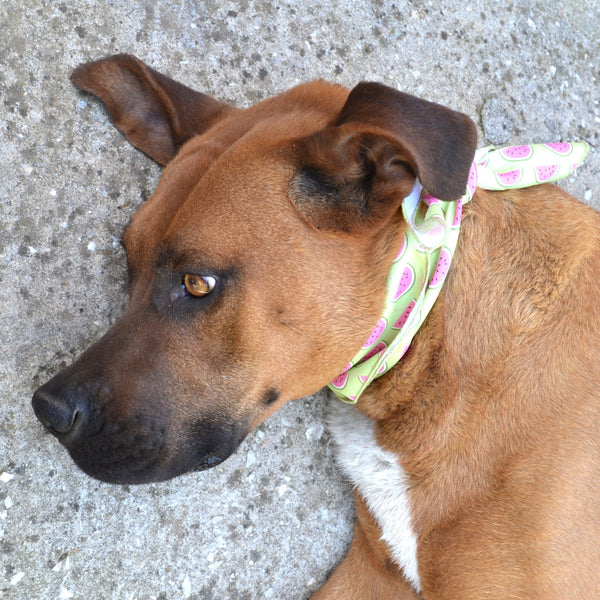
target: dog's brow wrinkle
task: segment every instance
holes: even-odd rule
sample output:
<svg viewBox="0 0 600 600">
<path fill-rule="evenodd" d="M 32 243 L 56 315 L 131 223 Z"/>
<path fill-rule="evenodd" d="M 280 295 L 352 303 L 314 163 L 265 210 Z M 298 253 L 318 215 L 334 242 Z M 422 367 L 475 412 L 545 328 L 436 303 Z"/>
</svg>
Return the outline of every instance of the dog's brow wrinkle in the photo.
<svg viewBox="0 0 600 600">
<path fill-rule="evenodd" d="M 154 268 L 163 268 L 168 265 L 176 262 L 178 255 L 174 250 L 174 249 L 166 246 L 158 247 L 157 257 L 154 263 Z"/>
</svg>

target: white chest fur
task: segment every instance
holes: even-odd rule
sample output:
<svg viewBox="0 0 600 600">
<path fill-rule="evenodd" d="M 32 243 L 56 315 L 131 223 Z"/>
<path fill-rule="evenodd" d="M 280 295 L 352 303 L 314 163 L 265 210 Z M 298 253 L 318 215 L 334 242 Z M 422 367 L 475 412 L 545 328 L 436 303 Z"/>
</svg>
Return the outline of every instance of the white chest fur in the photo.
<svg viewBox="0 0 600 600">
<path fill-rule="evenodd" d="M 382 538 L 390 548 L 394 560 L 417 591 L 421 590 L 417 558 L 417 538 L 412 528 L 405 473 L 399 463 L 396 455 L 381 448 L 376 441 L 373 422 L 362 414 L 353 406 L 344 404 L 336 400 L 330 410 L 329 427 L 338 450 L 338 460 L 344 472 L 360 493 L 382 530 Z"/>
</svg>

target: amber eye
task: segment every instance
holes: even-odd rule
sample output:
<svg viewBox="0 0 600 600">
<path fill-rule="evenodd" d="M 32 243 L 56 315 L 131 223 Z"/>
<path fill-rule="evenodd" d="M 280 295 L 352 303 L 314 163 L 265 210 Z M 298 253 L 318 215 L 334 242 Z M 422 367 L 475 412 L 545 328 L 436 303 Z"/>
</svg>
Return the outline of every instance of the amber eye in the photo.
<svg viewBox="0 0 600 600">
<path fill-rule="evenodd" d="M 208 276 L 203 277 L 199 275 L 191 273 L 188 273 L 183 276 L 183 284 L 190 295 L 197 297 L 207 296 L 213 290 L 216 284 L 215 278 Z"/>
</svg>

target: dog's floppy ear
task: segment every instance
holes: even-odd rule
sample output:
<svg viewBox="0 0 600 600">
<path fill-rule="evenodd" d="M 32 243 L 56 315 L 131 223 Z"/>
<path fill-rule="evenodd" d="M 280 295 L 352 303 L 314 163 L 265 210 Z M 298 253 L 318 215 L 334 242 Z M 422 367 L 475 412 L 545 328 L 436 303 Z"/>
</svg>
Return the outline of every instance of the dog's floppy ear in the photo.
<svg viewBox="0 0 600 600">
<path fill-rule="evenodd" d="M 401 201 L 412 190 L 416 176 L 431 194 L 443 200 L 455 200 L 464 194 L 477 140 L 475 124 L 466 115 L 398 91 L 378 83 L 365 82 L 358 85 L 350 93 L 340 113 L 330 126 L 300 141 L 296 146 L 298 169 L 291 187 L 292 200 L 310 222 L 317 228 L 333 230 L 358 231 L 382 222 L 397 210 Z"/>
<path fill-rule="evenodd" d="M 126 135 L 129 142 L 160 164 L 165 165 L 174 157 L 179 147 L 194 135 L 202 133 L 234 108 L 193 90 L 157 72 L 132 55 L 121 54 L 80 65 L 71 75 L 71 80 L 78 88 L 96 95 L 105 103 L 114 126 Z"/>
</svg>

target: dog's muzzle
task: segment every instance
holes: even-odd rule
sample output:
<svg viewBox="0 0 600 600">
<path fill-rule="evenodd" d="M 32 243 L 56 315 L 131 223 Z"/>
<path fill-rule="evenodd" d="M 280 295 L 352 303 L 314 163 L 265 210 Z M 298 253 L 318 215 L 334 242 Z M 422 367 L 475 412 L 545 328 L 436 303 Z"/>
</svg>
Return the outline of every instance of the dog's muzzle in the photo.
<svg viewBox="0 0 600 600">
<path fill-rule="evenodd" d="M 182 421 L 169 411 L 170 402 L 167 398 L 148 397 L 131 402 L 122 402 L 107 383 L 98 381 L 80 381 L 72 366 L 42 386 L 33 394 L 32 403 L 35 414 L 47 431 L 56 437 L 66 448 L 77 465 L 92 477 L 111 483 L 143 483 L 165 480 L 187 472 L 207 469 L 219 464 L 234 452 L 247 433 L 246 423 L 224 418 L 216 419 L 206 415 L 191 421 Z"/>
</svg>

